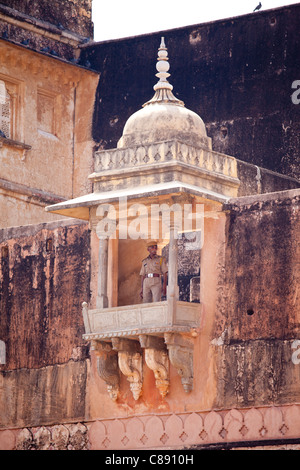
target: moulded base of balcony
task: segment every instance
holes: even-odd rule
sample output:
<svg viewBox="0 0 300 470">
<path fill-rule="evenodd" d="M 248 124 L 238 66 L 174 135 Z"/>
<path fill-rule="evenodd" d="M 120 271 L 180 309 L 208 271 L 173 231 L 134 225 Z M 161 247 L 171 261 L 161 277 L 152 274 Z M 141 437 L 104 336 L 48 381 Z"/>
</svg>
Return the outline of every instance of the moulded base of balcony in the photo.
<svg viewBox="0 0 300 470">
<path fill-rule="evenodd" d="M 114 337 L 122 337 L 133 338 L 142 334 L 162 336 L 166 333 L 188 333 L 200 326 L 201 304 L 179 301 L 166 300 L 161 302 L 147 303 L 109 308 L 97 309 L 89 310 L 86 303 L 83 304 L 83 315 L 85 327 L 85 333 L 82 337 L 86 340 L 108 340 Z"/>
</svg>

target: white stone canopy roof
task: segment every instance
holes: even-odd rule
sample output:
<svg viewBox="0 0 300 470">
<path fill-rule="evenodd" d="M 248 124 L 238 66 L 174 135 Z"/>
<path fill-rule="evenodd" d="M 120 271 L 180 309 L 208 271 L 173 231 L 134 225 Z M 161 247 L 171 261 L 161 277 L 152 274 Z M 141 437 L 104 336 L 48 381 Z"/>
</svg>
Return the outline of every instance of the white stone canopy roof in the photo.
<svg viewBox="0 0 300 470">
<path fill-rule="evenodd" d="M 124 127 L 122 136 L 118 143 L 118 148 L 121 148 L 175 139 L 187 144 L 197 146 L 205 144 L 210 148 L 210 139 L 208 139 L 204 122 L 199 115 L 192 111 L 187 109 L 182 101 L 177 99 L 172 92 L 173 86 L 169 83 L 167 79 L 170 75 L 168 72 L 169 66 L 167 51 L 163 37 L 158 52 L 156 68 L 158 72 L 156 75 L 159 79 L 158 83 L 154 86 L 155 93 L 152 99 L 145 103 L 142 108 L 129 117 Z"/>
</svg>

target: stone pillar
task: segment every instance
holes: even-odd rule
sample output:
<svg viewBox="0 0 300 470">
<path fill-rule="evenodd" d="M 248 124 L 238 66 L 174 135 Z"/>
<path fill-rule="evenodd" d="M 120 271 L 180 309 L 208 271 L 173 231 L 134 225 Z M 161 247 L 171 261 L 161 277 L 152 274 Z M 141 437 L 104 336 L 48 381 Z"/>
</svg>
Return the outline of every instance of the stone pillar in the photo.
<svg viewBox="0 0 300 470">
<path fill-rule="evenodd" d="M 100 238 L 99 241 L 98 265 L 98 284 L 96 304 L 96 308 L 107 308 L 108 306 L 107 286 L 108 266 L 108 239 L 106 238 L 104 239 Z"/>
<path fill-rule="evenodd" d="M 119 266 L 118 259 L 118 255 L 119 257 L 118 250 L 119 242 L 118 238 L 109 239 L 108 246 L 108 264 L 107 285 L 108 307 L 114 307 L 118 306 L 118 264 Z"/>
<path fill-rule="evenodd" d="M 167 296 L 168 300 L 179 300 L 178 274 L 178 241 L 176 237 L 176 233 L 174 223 L 170 228 L 169 252 L 168 269 L 168 281 Z"/>
</svg>

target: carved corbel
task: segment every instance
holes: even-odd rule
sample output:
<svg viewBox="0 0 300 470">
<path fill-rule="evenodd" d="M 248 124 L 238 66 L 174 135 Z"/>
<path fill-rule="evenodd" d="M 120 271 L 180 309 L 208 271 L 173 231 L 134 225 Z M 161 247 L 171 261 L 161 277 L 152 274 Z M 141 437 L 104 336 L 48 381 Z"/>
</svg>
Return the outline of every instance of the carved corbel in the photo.
<svg viewBox="0 0 300 470">
<path fill-rule="evenodd" d="M 138 400 L 141 395 L 142 391 L 142 356 L 139 343 L 136 341 L 131 340 L 122 338 L 112 338 L 112 343 L 113 349 L 118 351 L 118 359 L 119 367 L 121 371 L 127 378 L 130 384 L 130 388 L 132 393 L 135 400 Z"/>
<path fill-rule="evenodd" d="M 175 333 L 165 333 L 165 340 L 169 353 L 169 358 L 172 365 L 176 368 L 179 375 L 180 375 L 182 384 L 185 392 L 190 392 L 193 388 L 193 343 L 189 340 L 184 338 L 180 335 Z"/>
<path fill-rule="evenodd" d="M 108 343 L 97 341 L 92 341 L 92 348 L 95 352 L 97 359 L 97 370 L 100 377 L 106 382 L 107 388 L 110 398 L 114 401 L 116 401 L 119 395 L 119 380 L 118 359 L 117 354 L 113 351 L 112 346 Z"/>
<path fill-rule="evenodd" d="M 89 317 L 88 312 L 88 304 L 85 302 L 83 302 L 82 305 L 82 314 L 84 323 L 85 331 L 86 334 L 91 333 L 91 331 L 92 331 Z"/>
<path fill-rule="evenodd" d="M 31 146 L 24 145 L 22 151 L 21 161 L 25 161 L 26 158 L 28 153 L 31 149 Z"/>
<path fill-rule="evenodd" d="M 165 344 L 163 338 L 146 335 L 140 335 L 139 338 L 141 346 L 145 351 L 145 361 L 147 365 L 154 373 L 157 388 L 159 392 L 163 398 L 168 394 L 170 381 L 169 380 L 169 361 L 167 352 Z"/>
</svg>

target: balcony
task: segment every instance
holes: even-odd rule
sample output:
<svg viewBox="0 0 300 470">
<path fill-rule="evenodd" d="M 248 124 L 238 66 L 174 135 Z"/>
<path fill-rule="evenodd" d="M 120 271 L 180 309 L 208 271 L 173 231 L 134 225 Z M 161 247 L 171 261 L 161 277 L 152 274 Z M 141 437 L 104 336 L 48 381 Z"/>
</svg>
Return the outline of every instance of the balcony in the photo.
<svg viewBox="0 0 300 470">
<path fill-rule="evenodd" d="M 120 383 L 119 370 L 127 377 L 134 399 L 138 400 L 142 393 L 143 383 L 143 357 L 148 367 L 153 371 L 157 388 L 163 399 L 167 394 L 170 386 L 169 371 L 169 362 L 175 367 L 180 376 L 184 391 L 188 393 L 193 389 L 193 360 L 194 340 L 197 336 L 200 322 L 201 305 L 197 303 L 182 302 L 171 299 L 166 301 L 110 308 L 98 308 L 90 310 L 84 301 L 82 310 L 86 334 L 82 335 L 85 340 L 90 341 L 97 358 L 97 367 L 99 375 L 106 383 L 108 392 L 113 401 L 117 400 L 120 390 Z"/>
</svg>

